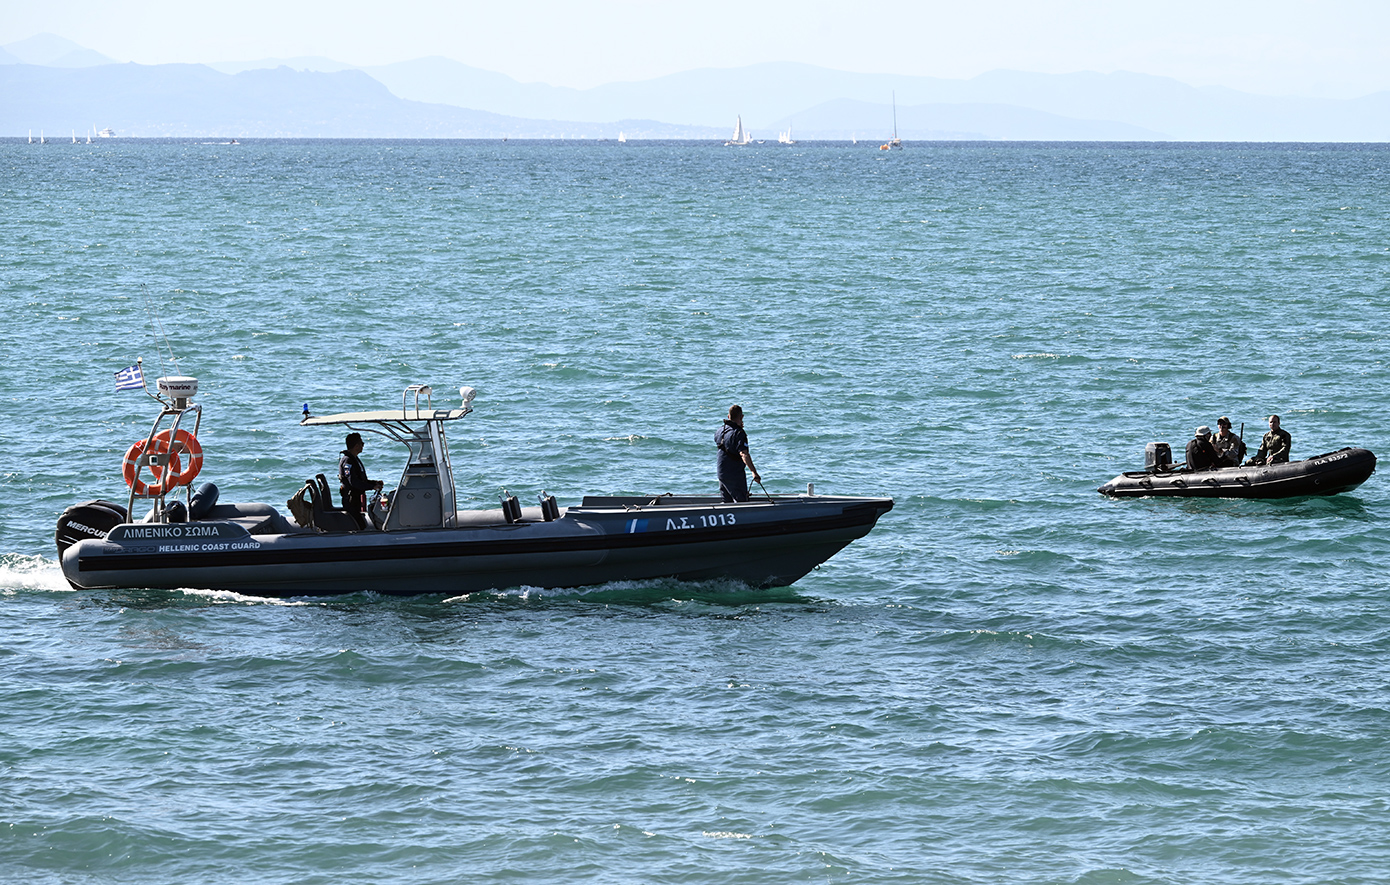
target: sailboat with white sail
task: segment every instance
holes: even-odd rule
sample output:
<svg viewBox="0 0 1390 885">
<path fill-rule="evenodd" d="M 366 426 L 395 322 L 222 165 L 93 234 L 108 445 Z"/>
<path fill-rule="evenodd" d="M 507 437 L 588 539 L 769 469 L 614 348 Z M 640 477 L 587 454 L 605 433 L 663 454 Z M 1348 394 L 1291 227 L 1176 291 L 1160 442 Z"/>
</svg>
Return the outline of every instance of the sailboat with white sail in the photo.
<svg viewBox="0 0 1390 885">
<path fill-rule="evenodd" d="M 790 123 L 788 129 L 784 132 L 779 134 L 778 140 L 780 144 L 792 145 L 797 143 L 795 141 L 792 137 L 792 129 Z"/>
<path fill-rule="evenodd" d="M 893 135 L 887 143 L 880 145 L 880 150 L 902 149 L 902 142 L 897 133 L 896 108 L 895 90 L 892 94 L 893 118 Z"/>
<path fill-rule="evenodd" d="M 746 145 L 752 142 L 751 133 L 744 129 L 741 119 L 741 115 L 737 115 L 736 125 L 731 139 L 725 142 L 725 146 L 738 145 Z"/>
</svg>

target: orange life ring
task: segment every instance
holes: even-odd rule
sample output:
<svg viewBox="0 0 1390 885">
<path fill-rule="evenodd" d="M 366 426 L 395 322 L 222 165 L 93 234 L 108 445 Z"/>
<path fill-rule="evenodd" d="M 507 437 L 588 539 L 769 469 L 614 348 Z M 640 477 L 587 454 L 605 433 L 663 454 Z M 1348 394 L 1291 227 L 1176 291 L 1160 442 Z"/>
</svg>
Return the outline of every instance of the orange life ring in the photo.
<svg viewBox="0 0 1390 885">
<path fill-rule="evenodd" d="M 188 431 L 181 428 L 176 431 L 166 430 L 156 434 L 155 439 L 160 446 L 169 446 L 172 437 L 174 444 L 170 462 L 172 468 L 170 477 L 164 482 L 166 490 L 189 484 L 201 471 L 203 464 L 203 453 L 200 444 L 194 435 Z M 183 470 L 179 457 L 180 451 L 187 452 L 190 459 L 187 468 Z"/>
<path fill-rule="evenodd" d="M 148 484 L 139 478 L 141 459 L 145 452 L 148 440 L 142 439 L 132 444 L 126 452 L 122 467 L 123 478 L 138 496 L 151 497 L 162 495 L 174 485 L 170 480 L 181 472 L 181 461 L 177 453 L 170 454 L 167 468 L 156 464 L 149 465 L 154 482 Z M 168 439 L 159 439 L 162 434 L 155 437 L 151 450 L 151 454 L 163 454 L 169 450 Z"/>
</svg>

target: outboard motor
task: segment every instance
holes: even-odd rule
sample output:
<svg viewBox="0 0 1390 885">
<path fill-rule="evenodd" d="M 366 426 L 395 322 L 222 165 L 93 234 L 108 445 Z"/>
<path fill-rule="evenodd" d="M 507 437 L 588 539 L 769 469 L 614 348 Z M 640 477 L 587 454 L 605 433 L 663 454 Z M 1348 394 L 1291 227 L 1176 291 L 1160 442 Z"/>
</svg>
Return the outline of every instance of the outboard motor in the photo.
<svg viewBox="0 0 1390 885">
<path fill-rule="evenodd" d="M 127 515 L 125 508 L 119 504 L 102 500 L 94 500 L 68 507 L 59 518 L 55 533 L 55 540 L 60 560 L 66 548 L 82 540 L 105 537 L 110 530 L 126 521 Z"/>
<path fill-rule="evenodd" d="M 1170 445 L 1165 442 L 1151 442 L 1146 446 L 1145 459 L 1145 472 L 1150 473 L 1158 473 L 1170 469 L 1172 465 L 1172 455 Z"/>
</svg>

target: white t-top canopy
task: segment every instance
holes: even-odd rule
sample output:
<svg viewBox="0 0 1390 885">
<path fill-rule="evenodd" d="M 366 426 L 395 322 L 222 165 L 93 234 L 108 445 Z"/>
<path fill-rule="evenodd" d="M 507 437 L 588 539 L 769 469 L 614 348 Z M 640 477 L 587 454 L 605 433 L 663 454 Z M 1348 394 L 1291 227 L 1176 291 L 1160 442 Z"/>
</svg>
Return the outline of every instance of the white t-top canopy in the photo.
<svg viewBox="0 0 1390 885">
<path fill-rule="evenodd" d="M 472 409 L 435 409 L 396 409 L 342 413 L 325 416 L 312 416 L 301 421 L 302 426 L 338 425 L 360 423 L 372 423 L 426 421 L 443 421 L 459 419 L 470 413 Z"/>
<path fill-rule="evenodd" d="M 308 405 L 305 406 L 306 416 L 301 422 L 301 426 L 313 426 L 424 421 L 446 421 L 460 419 L 472 411 L 470 404 L 476 395 L 476 390 L 471 387 L 462 387 L 459 392 L 464 406 L 459 409 L 434 409 L 428 405 L 424 410 L 420 408 L 419 401 L 422 396 L 428 399 L 432 396 L 432 390 L 428 385 L 416 384 L 407 388 L 402 396 L 402 409 L 343 413 L 317 417 L 307 417 Z M 413 394 L 414 400 L 413 405 L 409 401 Z"/>
</svg>

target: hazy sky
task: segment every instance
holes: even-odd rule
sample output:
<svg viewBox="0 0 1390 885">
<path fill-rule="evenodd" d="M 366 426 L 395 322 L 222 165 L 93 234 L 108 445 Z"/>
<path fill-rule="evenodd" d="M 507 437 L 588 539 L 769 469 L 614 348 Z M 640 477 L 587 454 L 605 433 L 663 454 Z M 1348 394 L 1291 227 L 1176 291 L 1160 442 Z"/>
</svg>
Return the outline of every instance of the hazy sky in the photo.
<svg viewBox="0 0 1390 885">
<path fill-rule="evenodd" d="M 582 88 L 619 80 L 639 80 L 700 67 L 733 67 L 765 61 L 799 61 L 847 71 L 963 78 L 1000 68 L 1045 72 L 1126 70 L 1174 77 L 1195 85 L 1222 85 L 1254 92 L 1349 97 L 1390 89 L 1390 0 L 1050 0 L 701 0 L 697 2 L 499 0 L 240 0 L 218 3 L 181 0 L 0 0 L 0 45 L 49 31 L 121 61 L 145 63 L 241 61 L 272 57 L 321 56 L 356 65 L 375 65 L 436 54 L 516 78 Z"/>
</svg>

